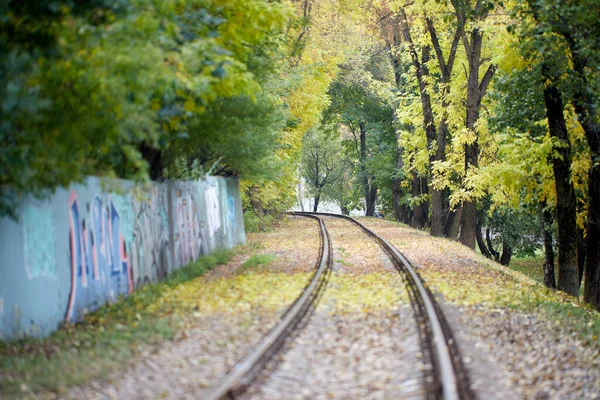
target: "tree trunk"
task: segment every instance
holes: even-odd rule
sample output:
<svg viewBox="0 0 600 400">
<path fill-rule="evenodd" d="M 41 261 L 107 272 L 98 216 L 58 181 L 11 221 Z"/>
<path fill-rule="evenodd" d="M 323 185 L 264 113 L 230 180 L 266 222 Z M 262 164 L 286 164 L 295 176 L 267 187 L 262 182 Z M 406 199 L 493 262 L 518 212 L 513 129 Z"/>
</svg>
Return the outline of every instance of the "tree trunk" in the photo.
<svg viewBox="0 0 600 400">
<path fill-rule="evenodd" d="M 431 235 L 439 237 L 444 236 L 444 231 L 446 216 L 444 212 L 444 198 L 443 198 L 445 191 L 436 189 L 432 187 L 431 190 L 431 227 L 430 231 Z"/>
<path fill-rule="evenodd" d="M 461 217 L 462 217 L 462 206 L 457 209 L 449 212 L 446 219 L 445 228 L 445 236 L 451 239 L 456 240 L 458 239 Z"/>
<path fill-rule="evenodd" d="M 465 175 L 468 176 L 470 170 L 478 168 L 478 158 L 479 152 L 477 134 L 475 127 L 479 114 L 480 97 L 481 95 L 479 85 L 479 73 L 482 44 L 482 33 L 475 27 L 470 36 L 470 42 L 467 53 L 469 68 L 467 91 L 466 128 L 475 135 L 474 143 L 465 144 Z M 476 222 L 477 206 L 475 198 L 464 202 L 461 225 L 461 229 L 459 241 L 470 248 L 474 249 L 476 240 Z"/>
<path fill-rule="evenodd" d="M 585 283 L 584 300 L 600 310 L 600 158 L 598 150 L 598 143 L 600 143 L 600 135 L 598 135 L 596 147 L 593 151 L 596 156 L 589 174 L 589 197 L 587 239 L 587 253 Z"/>
<path fill-rule="evenodd" d="M 408 216 L 408 211 L 405 204 L 402 204 L 403 190 L 402 192 L 401 182 L 400 178 L 394 178 L 392 182 L 392 189 L 394 214 L 396 221 L 408 224 L 409 221 Z M 402 149 L 398 145 L 396 155 L 396 168 L 398 171 L 403 169 L 404 165 L 402 158 Z M 398 130 L 396 136 L 399 141 L 399 135 Z"/>
<path fill-rule="evenodd" d="M 476 215 L 477 213 L 475 200 L 464 203 L 460 228 L 460 233 L 459 242 L 473 249 L 475 248 L 476 236 Z"/>
<path fill-rule="evenodd" d="M 584 126 L 592 158 L 592 164 L 589 174 L 589 200 L 588 207 L 586 267 L 585 268 L 585 281 L 584 300 L 600 310 L 600 127 L 597 123 L 587 122 Z"/>
<path fill-rule="evenodd" d="M 368 193 L 367 194 L 367 205 L 366 216 L 374 216 L 377 197 L 378 188 L 374 185 L 371 185 Z"/>
<path fill-rule="evenodd" d="M 564 35 L 570 47 L 574 70 L 578 76 L 580 81 L 575 87 L 573 102 L 578 119 L 586 135 L 591 157 L 591 165 L 588 184 L 589 190 L 586 255 L 584 300 L 600 310 L 600 127 L 597 92 L 592 91 L 593 85 L 588 79 L 588 68 L 593 69 L 597 65 L 589 65 L 592 59 L 585 56 L 585 52 L 580 49 L 578 39 L 572 35 Z"/>
<path fill-rule="evenodd" d="M 437 189 L 432 186 L 431 189 L 431 236 L 445 236 L 445 225 L 447 214 L 444 208 L 446 201 L 446 191 L 442 189 Z M 444 116 L 437 131 L 437 149 L 433 161 L 444 161 L 446 157 L 446 136 L 448 133 L 448 127 L 446 123 L 446 112 L 444 112 Z M 443 101 L 442 107 L 446 106 L 445 101 Z M 430 176 L 433 181 L 433 170 Z"/>
<path fill-rule="evenodd" d="M 314 197 L 314 201 L 313 212 L 317 212 L 319 203 L 320 201 L 320 193 L 319 193 Z"/>
<path fill-rule="evenodd" d="M 553 163 L 557 200 L 557 207 L 559 266 L 557 288 L 574 296 L 578 296 L 579 288 L 577 249 L 576 206 L 576 200 L 571 178 L 571 148 L 565 121 L 561 93 L 555 85 L 551 83 L 544 88 L 544 97 L 550 134 L 559 145 L 554 147 L 554 152 L 558 153 L 558 157 L 553 157 Z"/>
<path fill-rule="evenodd" d="M 577 261 L 578 267 L 579 287 L 581 287 L 585 269 L 586 254 L 587 250 L 587 246 L 584 229 L 577 227 Z"/>
<path fill-rule="evenodd" d="M 343 215 L 349 215 L 349 210 L 346 205 L 342 202 L 340 202 L 340 206 L 341 212 Z"/>
<path fill-rule="evenodd" d="M 552 213 L 545 208 L 545 204 L 541 204 L 542 214 L 542 229 L 545 253 L 544 274 L 544 285 L 549 288 L 556 289 L 556 281 L 554 267 L 555 260 L 553 247 L 552 232 L 552 224 L 553 220 Z"/>
<path fill-rule="evenodd" d="M 506 243 L 508 242 L 503 241 L 502 255 L 500 259 L 500 263 L 505 266 L 509 266 L 512 256 L 513 250 L 511 246 Z"/>
<path fill-rule="evenodd" d="M 476 230 L 476 238 L 478 246 L 482 254 L 486 257 L 490 259 L 493 259 L 492 253 L 489 250 L 485 244 L 482 233 L 480 224 L 478 222 Z"/>
<path fill-rule="evenodd" d="M 486 230 L 486 239 L 488 248 L 493 257 L 496 262 L 500 262 L 500 253 L 495 250 L 493 244 L 490 233 L 490 229 L 488 227 Z"/>
<path fill-rule="evenodd" d="M 427 223 L 428 205 L 427 201 L 420 204 L 413 206 L 413 211 L 412 226 L 416 228 L 421 229 L 425 227 Z M 422 184 L 425 179 L 413 173 L 413 180 L 412 191 L 411 193 L 413 198 L 420 196 L 426 188 L 426 184 Z"/>
<path fill-rule="evenodd" d="M 365 166 L 366 156 L 366 126 L 364 122 L 359 122 L 360 134 L 360 160 L 362 175 L 363 185 L 365 200 L 365 204 L 366 208 L 365 213 L 366 216 L 373 216 L 375 209 L 375 202 L 376 198 L 377 188 L 373 186 L 369 180 L 368 173 Z"/>
</svg>

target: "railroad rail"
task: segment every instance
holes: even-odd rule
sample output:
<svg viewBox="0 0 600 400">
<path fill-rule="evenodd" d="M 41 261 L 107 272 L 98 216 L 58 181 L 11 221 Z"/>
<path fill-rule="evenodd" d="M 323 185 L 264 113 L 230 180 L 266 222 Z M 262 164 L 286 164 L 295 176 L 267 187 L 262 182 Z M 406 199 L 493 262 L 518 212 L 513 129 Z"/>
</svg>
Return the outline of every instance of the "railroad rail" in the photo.
<svg viewBox="0 0 600 400">
<path fill-rule="evenodd" d="M 202 398 L 209 400 L 215 400 L 228 397 L 233 398 L 235 394 L 243 392 L 261 368 L 268 362 L 271 357 L 283 344 L 286 338 L 290 336 L 296 328 L 314 309 L 327 284 L 333 262 L 330 237 L 323 220 L 317 216 L 305 214 L 295 214 L 300 216 L 315 219 L 319 225 L 319 233 L 321 240 L 321 244 L 315 271 L 312 278 L 305 288 L 302 293 L 288 309 L 278 322 L 249 353 L 228 372 L 226 376 Z"/>
<path fill-rule="evenodd" d="M 202 398 L 210 400 L 233 398 L 238 394 L 243 393 L 260 370 L 283 344 L 287 338 L 294 334 L 301 323 L 308 320 L 327 284 L 333 262 L 332 244 L 322 216 L 340 218 L 347 220 L 358 226 L 363 232 L 375 240 L 389 257 L 406 284 L 418 327 L 422 352 L 429 367 L 424 369 L 426 398 L 450 400 L 465 399 L 470 400 L 474 397 L 469 384 L 468 376 L 448 323 L 434 297 L 410 263 L 394 246 L 358 221 L 348 216 L 330 213 L 291 212 L 291 215 L 313 218 L 318 221 L 321 244 L 314 274 L 302 293 L 288 309 L 278 322 L 249 353 L 229 371 L 223 379 Z"/>
<path fill-rule="evenodd" d="M 396 269 L 401 275 L 406 283 L 420 333 L 421 347 L 432 368 L 425 371 L 429 381 L 426 390 L 427 399 L 442 399 L 446 400 L 469 399 L 474 398 L 469 382 L 467 373 L 449 325 L 434 297 L 406 257 L 386 240 L 355 219 L 344 215 L 329 213 L 295 213 L 301 215 L 325 216 L 345 219 L 353 223 L 376 241 L 392 261 Z"/>
</svg>

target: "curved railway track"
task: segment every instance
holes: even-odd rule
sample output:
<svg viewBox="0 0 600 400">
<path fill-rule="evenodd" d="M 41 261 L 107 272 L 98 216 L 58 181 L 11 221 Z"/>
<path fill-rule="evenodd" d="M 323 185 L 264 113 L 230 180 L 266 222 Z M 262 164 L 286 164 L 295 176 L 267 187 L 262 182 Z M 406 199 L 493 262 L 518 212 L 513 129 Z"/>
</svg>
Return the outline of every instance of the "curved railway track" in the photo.
<svg viewBox="0 0 600 400">
<path fill-rule="evenodd" d="M 294 212 L 289 214 L 315 219 L 318 223 L 321 243 L 317 264 L 312 278 L 302 293 L 281 318 L 279 322 L 266 334 L 256 347 L 237 363 L 219 383 L 211 388 L 204 398 L 209 399 L 233 398 L 244 391 L 277 350 L 281 347 L 287 338 L 294 335 L 303 322 L 308 320 L 327 284 L 333 262 L 331 240 L 325 224 L 321 216 L 345 219 L 359 227 L 363 232 L 377 242 L 390 259 L 406 284 L 415 315 L 424 361 L 428 366 L 424 370 L 426 386 L 424 392 L 427 399 L 442 399 L 449 400 L 474 398 L 469 383 L 468 377 L 450 328 L 441 310 L 434 297 L 410 263 L 394 246 L 361 223 L 351 217 L 337 214 Z"/>
</svg>

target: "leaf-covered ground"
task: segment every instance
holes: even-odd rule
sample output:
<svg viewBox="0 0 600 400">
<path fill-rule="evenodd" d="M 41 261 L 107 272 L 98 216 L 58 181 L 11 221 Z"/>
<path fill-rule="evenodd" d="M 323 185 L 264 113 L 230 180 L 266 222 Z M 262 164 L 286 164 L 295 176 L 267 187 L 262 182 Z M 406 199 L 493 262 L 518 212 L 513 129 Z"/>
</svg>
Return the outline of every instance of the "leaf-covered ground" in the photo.
<svg viewBox="0 0 600 400">
<path fill-rule="evenodd" d="M 485 375 L 491 375 L 497 372 L 481 367 L 483 361 L 476 358 L 488 358 L 493 366 L 502 370 L 509 381 L 506 389 L 514 390 L 517 396 L 527 398 L 551 398 L 592 399 L 600 397 L 600 314 L 583 305 L 576 299 L 561 292 L 549 290 L 536 281 L 491 261 L 455 242 L 431 237 L 425 232 L 417 231 L 395 223 L 374 219 L 363 219 L 364 223 L 390 241 L 407 256 L 430 287 L 435 290 L 451 318 L 466 356 L 473 359 L 470 367 L 473 383 L 485 382 Z M 502 394 L 480 383 L 481 392 L 488 398 L 505 398 Z"/>
<path fill-rule="evenodd" d="M 270 363 L 242 398 L 249 399 L 289 399 L 293 398 L 312 399 L 365 399 L 422 397 L 420 350 L 417 331 L 407 293 L 400 277 L 378 245 L 364 234 L 355 226 L 344 220 L 325 218 L 331 236 L 334 259 L 333 273 L 318 306 L 313 314 L 297 337 L 288 341 L 274 362 Z"/>
<path fill-rule="evenodd" d="M 0 387 L 3 398 L 196 398 L 230 368 L 265 334 L 308 282 L 315 265 L 319 243 L 315 221 L 290 217 L 273 231 L 248 235 L 248 244 L 234 252 L 204 259 L 170 277 L 166 282 L 151 286 L 122 301 L 91 314 L 83 325 L 67 325 L 48 339 L 0 346 Z M 600 395 L 600 316 L 571 297 L 548 290 L 533 280 L 481 257 L 458 243 L 431 237 L 426 233 L 382 220 L 364 218 L 363 222 L 395 244 L 413 263 L 430 287 L 435 290 L 454 332 L 470 372 L 471 384 L 481 398 L 537 398 L 594 399 Z M 419 348 L 408 296 L 397 273 L 376 244 L 349 223 L 328 218 L 334 250 L 335 266 L 325 293 L 307 326 L 248 391 L 246 398 L 395 398 L 421 394 Z"/>
</svg>

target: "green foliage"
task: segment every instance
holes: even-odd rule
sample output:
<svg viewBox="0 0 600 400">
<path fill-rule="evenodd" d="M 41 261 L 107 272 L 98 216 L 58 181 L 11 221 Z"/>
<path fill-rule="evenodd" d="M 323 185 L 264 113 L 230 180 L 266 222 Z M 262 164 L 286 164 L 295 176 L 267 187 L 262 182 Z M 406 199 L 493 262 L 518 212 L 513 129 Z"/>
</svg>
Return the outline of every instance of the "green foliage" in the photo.
<svg viewBox="0 0 600 400">
<path fill-rule="evenodd" d="M 131 0 L 116 2 L 96 1 L 76 2 L 12 2 L 2 10 L 0 17 L 0 115 L 2 122 L 0 126 L 0 213 L 13 213 L 20 195 L 30 193 L 40 197 L 59 186 L 82 180 L 89 175 L 115 176 L 145 180 L 148 176 L 148 164 L 143 158 L 142 148 L 153 148 L 159 151 L 188 149 L 204 137 L 202 116 L 208 111 L 222 113 L 216 117 L 220 123 L 227 124 L 243 109 L 232 129 L 243 127 L 242 133 L 232 138 L 233 145 L 255 151 L 259 146 L 254 143 L 266 142 L 266 150 L 256 154 L 247 167 L 241 162 L 230 167 L 232 173 L 257 174 L 257 159 L 272 151 L 277 136 L 273 133 L 283 126 L 281 105 L 266 95 L 260 95 L 264 71 L 273 70 L 264 67 L 276 58 L 276 51 L 266 46 L 281 33 L 290 14 L 286 6 L 261 0 L 245 1 L 196 0 L 155 2 Z M 217 154 L 223 162 L 232 164 L 237 154 Z M 259 122 L 258 113 L 272 117 Z M 265 133 L 260 136 L 265 124 L 271 124 Z"/>
<path fill-rule="evenodd" d="M 266 266 L 272 263 L 278 256 L 271 254 L 254 254 L 248 258 L 242 265 L 243 268 L 246 269 L 254 268 L 258 266 Z"/>
<path fill-rule="evenodd" d="M 300 172 L 305 179 L 309 189 L 309 193 L 314 197 L 321 197 L 321 195 L 337 200 L 335 190 L 344 178 L 344 173 L 347 166 L 342 157 L 342 147 L 340 138 L 335 126 L 320 126 L 306 133 L 303 143 L 300 166 Z"/>
<path fill-rule="evenodd" d="M 244 225 L 246 233 L 250 233 L 265 232 L 270 230 L 273 228 L 273 224 L 275 220 L 273 216 L 268 214 L 259 214 L 251 208 L 244 210 Z"/>
</svg>

